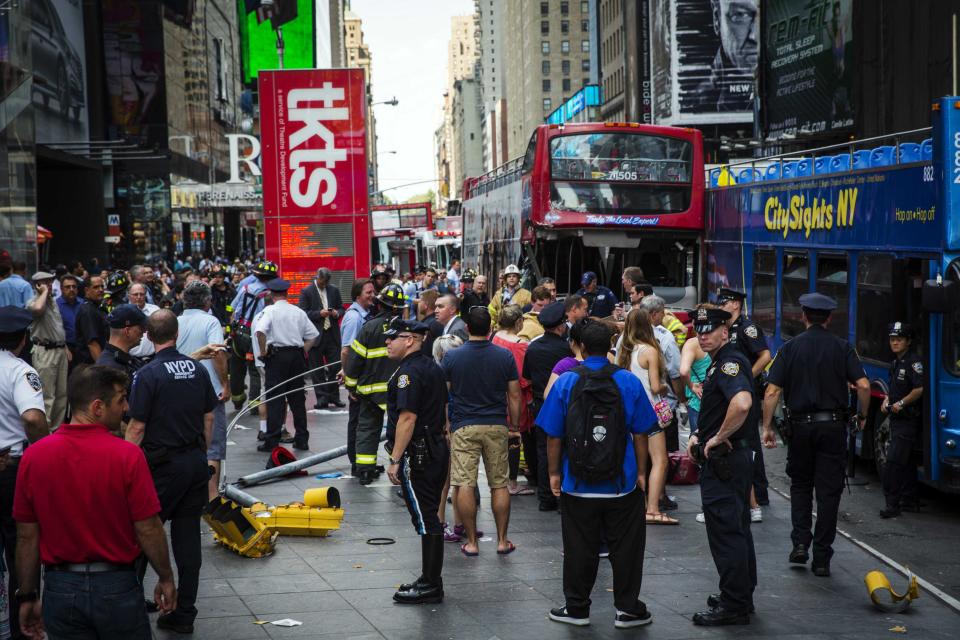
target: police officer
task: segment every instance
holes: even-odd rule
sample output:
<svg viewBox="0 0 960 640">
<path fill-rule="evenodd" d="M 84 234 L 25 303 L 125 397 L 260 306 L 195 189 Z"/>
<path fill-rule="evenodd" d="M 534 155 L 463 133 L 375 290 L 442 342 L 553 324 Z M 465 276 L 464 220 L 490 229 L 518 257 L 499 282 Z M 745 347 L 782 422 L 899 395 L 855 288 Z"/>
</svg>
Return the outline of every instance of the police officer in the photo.
<svg viewBox="0 0 960 640">
<path fill-rule="evenodd" d="M 730 342 L 739 347 L 751 363 L 751 374 L 754 380 L 755 396 L 751 415 L 748 419 L 750 441 L 753 445 L 755 454 L 754 463 L 754 476 L 752 484 L 757 505 L 769 505 L 768 485 L 758 427 L 761 416 L 763 385 L 761 374 L 771 361 L 772 357 L 762 328 L 744 315 L 746 300 L 746 293 L 732 289 L 722 288 L 718 290 L 717 303 L 721 308 L 732 315 L 728 325 L 730 329 Z"/>
<path fill-rule="evenodd" d="M 417 533 L 421 536 L 422 558 L 422 574 L 414 583 L 404 585 L 393 595 L 396 602 L 408 604 L 433 603 L 442 602 L 443 527 L 437 515 L 449 464 L 449 448 L 445 435 L 447 390 L 443 372 L 433 359 L 423 354 L 421 347 L 429 327 L 421 322 L 394 317 L 384 335 L 389 359 L 400 365 L 388 383 L 387 397 L 388 415 L 386 451 L 391 455 L 387 473 L 392 483 L 402 487 L 402 494 Z"/>
<path fill-rule="evenodd" d="M 774 412 L 783 392 L 789 433 L 787 439 L 788 450 L 786 471 L 791 480 L 792 551 L 789 556 L 790 563 L 805 564 L 809 558 L 809 547 L 813 543 L 812 573 L 821 577 L 829 576 L 833 541 L 835 537 L 839 504 L 843 486 L 846 448 L 846 427 L 850 405 L 848 383 L 855 383 L 860 410 L 857 416 L 857 429 L 863 429 L 870 400 L 870 387 L 858 355 L 849 343 L 831 333 L 825 327 L 838 303 L 830 297 L 817 293 L 808 293 L 798 297 L 806 330 L 782 346 L 770 369 L 763 407 L 763 443 L 768 448 L 776 447 L 776 439 L 771 426 Z M 817 517 L 815 532 L 811 535 L 813 490 L 816 489 Z"/>
<path fill-rule="evenodd" d="M 365 323 L 352 343 L 343 367 L 345 385 L 352 396 L 359 399 L 358 420 L 355 457 L 359 482 L 363 485 L 370 484 L 377 476 L 377 450 L 383 425 L 386 406 L 387 383 L 398 367 L 387 356 L 385 333 L 392 318 L 399 316 L 403 313 L 406 300 L 401 287 L 393 283 L 383 286 L 376 298 L 378 312 Z"/>
<path fill-rule="evenodd" d="M 0 309 L 0 453 L 0 458 L 6 461 L 0 470 L 0 536 L 9 576 L 9 594 L 16 593 L 17 573 L 15 566 L 16 526 L 12 513 L 16 482 L 20 458 L 27 442 L 33 442 L 48 434 L 48 429 L 41 380 L 35 369 L 17 357 L 26 347 L 29 337 L 28 328 L 33 320 L 32 314 L 26 309 L 13 306 L 5 306 Z M 15 598 L 11 598 L 11 626 L 14 634 L 19 633 L 19 607 Z"/>
<path fill-rule="evenodd" d="M 891 324 L 888 330 L 890 347 L 894 355 L 889 377 L 889 392 L 881 406 L 881 412 L 889 414 L 890 430 L 890 441 L 882 478 L 886 507 L 880 511 L 881 518 L 891 518 L 899 516 L 902 509 L 916 509 L 916 488 L 917 466 L 913 454 L 914 445 L 921 431 L 922 419 L 921 401 L 923 394 L 923 366 L 921 358 L 910 349 L 913 335 L 910 325 L 899 321 Z"/>
<path fill-rule="evenodd" d="M 129 353 L 131 349 L 139 345 L 144 334 L 147 320 L 147 316 L 134 304 L 124 304 L 116 307 L 108 316 L 107 321 L 110 328 L 110 338 L 96 363 L 121 370 L 127 374 L 129 382 L 127 392 L 128 398 L 130 394 L 129 386 L 132 382 L 135 373 L 146 364 L 144 360 Z M 128 415 L 124 415 L 124 422 L 128 421 Z"/>
<path fill-rule="evenodd" d="M 264 299 L 269 293 L 266 286 L 267 282 L 277 277 L 278 273 L 277 265 L 271 261 L 261 260 L 252 269 L 252 280 L 241 285 L 230 305 L 233 315 L 230 330 L 231 339 L 230 368 L 229 375 L 232 400 L 237 411 L 247 399 L 245 380 L 248 372 L 250 376 L 250 400 L 255 401 L 261 394 L 260 378 L 252 354 L 252 319 L 264 308 Z"/>
<path fill-rule="evenodd" d="M 273 298 L 273 304 L 267 307 L 258 321 L 254 338 L 258 343 L 260 358 L 265 364 L 264 388 L 269 390 L 267 404 L 267 430 L 264 440 L 256 449 L 262 452 L 270 452 L 280 443 L 284 417 L 284 406 L 289 405 L 294 420 L 295 434 L 293 443 L 294 449 L 307 450 L 309 436 L 303 382 L 303 374 L 307 371 L 306 354 L 312 346 L 319 333 L 305 312 L 298 307 L 287 302 L 287 294 L 291 283 L 277 277 L 266 284 Z"/>
<path fill-rule="evenodd" d="M 162 614 L 157 621 L 157 628 L 191 634 L 197 613 L 196 603 L 202 559 L 201 554 L 200 519 L 207 500 L 208 467 L 206 453 L 212 438 L 214 412 L 218 399 L 206 369 L 195 360 L 176 351 L 178 320 L 171 311 L 163 309 L 151 315 L 147 322 L 148 336 L 155 346 L 156 356 L 135 374 L 129 401 L 130 420 L 125 438 L 142 447 L 153 477 L 161 508 L 160 517 L 163 522 L 169 521 L 172 549 L 179 575 L 177 607 L 171 612 Z M 145 560 L 140 566 L 141 580 L 146 566 Z"/>
<path fill-rule="evenodd" d="M 753 592 L 757 584 L 756 560 L 750 525 L 749 497 L 753 472 L 753 451 L 748 433 L 753 427 L 747 423 L 754 400 L 754 388 L 749 359 L 730 340 L 730 331 L 726 323 L 731 319 L 730 313 L 721 309 L 699 308 L 694 323 L 700 345 L 713 359 L 703 383 L 700 415 L 697 432 L 691 435 L 688 450 L 692 458 L 702 464 L 700 480 L 702 502 L 709 545 L 720 579 L 720 592 L 707 598 L 708 609 L 693 615 L 694 625 L 713 626 L 749 623 L 749 615 L 753 609 Z"/>
</svg>

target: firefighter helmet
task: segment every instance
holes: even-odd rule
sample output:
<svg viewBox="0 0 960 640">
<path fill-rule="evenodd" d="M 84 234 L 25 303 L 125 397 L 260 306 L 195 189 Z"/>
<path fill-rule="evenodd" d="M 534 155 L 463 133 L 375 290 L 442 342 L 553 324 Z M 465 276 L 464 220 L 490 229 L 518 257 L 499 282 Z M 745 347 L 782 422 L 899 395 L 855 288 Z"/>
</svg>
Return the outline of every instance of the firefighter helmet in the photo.
<svg viewBox="0 0 960 640">
<path fill-rule="evenodd" d="M 403 292 L 402 287 L 393 283 L 385 285 L 377 296 L 377 300 L 382 304 L 393 309 L 402 309 L 405 305 L 407 299 Z"/>
<path fill-rule="evenodd" d="M 129 284 L 129 281 L 127 277 L 123 272 L 118 271 L 109 275 L 105 289 L 105 291 L 111 294 L 116 294 L 125 291 Z"/>
<path fill-rule="evenodd" d="M 269 276 L 272 278 L 278 276 L 278 268 L 275 262 L 267 260 L 260 260 L 252 269 L 252 273 L 257 276 Z"/>
</svg>

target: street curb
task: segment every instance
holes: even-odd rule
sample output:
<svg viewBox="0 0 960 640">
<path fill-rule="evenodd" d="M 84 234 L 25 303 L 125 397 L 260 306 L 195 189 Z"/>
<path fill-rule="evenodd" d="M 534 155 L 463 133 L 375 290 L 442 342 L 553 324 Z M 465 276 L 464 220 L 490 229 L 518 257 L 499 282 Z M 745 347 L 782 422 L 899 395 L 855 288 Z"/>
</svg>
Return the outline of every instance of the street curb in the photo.
<svg viewBox="0 0 960 640">
<path fill-rule="evenodd" d="M 936 598 L 956 612 L 960 614 L 960 601 L 941 590 L 929 582 L 871 546 L 843 530 L 838 528 L 837 532 L 846 539 L 867 552 L 888 566 L 899 572 L 905 577 L 915 576 L 919 585 Z M 787 500 L 791 501 L 789 495 L 769 484 L 768 488 Z M 816 519 L 816 511 L 812 514 Z"/>
</svg>

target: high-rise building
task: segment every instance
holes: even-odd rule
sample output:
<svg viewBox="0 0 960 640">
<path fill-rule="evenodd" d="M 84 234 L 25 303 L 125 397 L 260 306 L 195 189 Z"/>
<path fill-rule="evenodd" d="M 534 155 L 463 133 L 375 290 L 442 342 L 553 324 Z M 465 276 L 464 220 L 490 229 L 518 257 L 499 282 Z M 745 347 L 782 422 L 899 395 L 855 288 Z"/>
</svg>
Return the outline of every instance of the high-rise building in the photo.
<svg viewBox="0 0 960 640">
<path fill-rule="evenodd" d="M 375 193 L 379 190 L 377 155 L 376 119 L 372 105 L 373 101 L 372 92 L 372 58 L 369 46 L 364 42 L 361 18 L 347 8 L 344 13 L 344 44 L 346 55 L 346 67 L 351 68 L 360 68 L 364 70 L 366 79 L 367 115 L 367 146 L 368 192 Z"/>
<path fill-rule="evenodd" d="M 508 160 L 505 141 L 506 123 L 505 81 L 506 75 L 503 63 L 507 54 L 503 47 L 505 23 L 506 0 L 475 0 L 475 15 L 477 19 L 477 27 L 479 74 L 482 107 L 481 122 L 483 133 L 483 163 L 485 171 L 489 171 Z"/>
<path fill-rule="evenodd" d="M 566 99 L 591 81 L 592 22 L 590 0 L 542 0 L 506 3 L 504 40 L 502 48 L 505 54 L 502 64 L 506 73 L 506 103 L 509 110 L 509 119 L 507 123 L 507 156 L 512 159 L 523 153 L 534 127 L 543 123 L 545 117 Z"/>
<path fill-rule="evenodd" d="M 484 173 L 482 146 L 481 99 L 479 84 L 472 76 L 454 81 L 454 88 L 451 98 L 451 125 L 453 136 L 453 151 L 455 155 L 453 166 L 454 173 L 451 175 L 454 197 L 460 197 L 464 178 L 478 176 Z"/>
<path fill-rule="evenodd" d="M 467 16 L 455 16 L 451 18 L 451 33 L 448 49 L 447 87 L 444 92 L 443 121 L 438 132 L 436 143 L 439 187 L 438 192 L 439 208 L 443 209 L 448 198 L 459 198 L 464 177 L 478 175 L 483 172 L 483 156 L 482 131 L 480 123 L 481 105 L 481 94 L 475 78 L 478 62 L 477 15 Z M 468 87 L 463 84 L 463 80 L 470 80 Z"/>
<path fill-rule="evenodd" d="M 345 33 L 344 16 L 346 8 L 345 0 L 315 0 L 314 11 L 316 46 L 316 68 L 337 68 L 346 66 L 346 54 L 344 37 Z"/>
<path fill-rule="evenodd" d="M 602 119 L 609 122 L 652 122 L 648 48 L 649 6 L 646 2 L 632 2 L 621 0 L 599 0 L 599 59 L 602 72 L 602 83 L 604 102 L 601 112 Z"/>
</svg>

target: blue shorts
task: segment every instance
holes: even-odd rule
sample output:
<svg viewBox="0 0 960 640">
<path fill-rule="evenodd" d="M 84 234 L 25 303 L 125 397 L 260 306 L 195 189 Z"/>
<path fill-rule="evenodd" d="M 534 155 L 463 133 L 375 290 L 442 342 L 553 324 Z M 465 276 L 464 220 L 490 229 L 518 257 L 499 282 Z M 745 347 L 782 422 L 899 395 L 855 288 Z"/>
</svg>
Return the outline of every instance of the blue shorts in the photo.
<svg viewBox="0 0 960 640">
<path fill-rule="evenodd" d="M 226 455 L 226 434 L 227 422 L 225 408 L 225 404 L 219 401 L 213 412 L 214 418 L 214 423 L 212 437 L 209 449 L 207 451 L 207 457 L 208 461 L 214 460 L 221 461 L 225 459 Z"/>
</svg>

